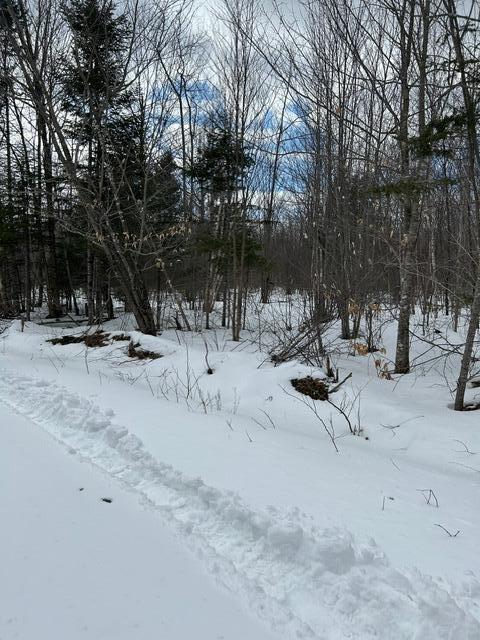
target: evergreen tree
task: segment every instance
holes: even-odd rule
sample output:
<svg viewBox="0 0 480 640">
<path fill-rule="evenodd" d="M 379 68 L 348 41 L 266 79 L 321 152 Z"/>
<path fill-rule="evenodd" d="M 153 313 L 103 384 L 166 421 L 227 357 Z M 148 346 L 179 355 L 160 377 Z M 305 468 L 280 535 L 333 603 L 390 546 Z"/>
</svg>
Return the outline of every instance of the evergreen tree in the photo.
<svg viewBox="0 0 480 640">
<path fill-rule="evenodd" d="M 102 0 L 66 0 L 62 9 L 73 39 L 71 54 L 71 59 L 66 62 L 64 70 L 64 107 L 71 116 L 71 134 L 82 143 L 90 144 L 94 141 L 105 143 L 109 129 L 115 129 L 131 102 L 131 93 L 125 89 L 123 73 L 126 41 L 129 34 L 129 27 L 123 15 L 116 16 L 113 2 Z M 92 153 L 98 152 L 98 149 L 92 149 Z"/>
<path fill-rule="evenodd" d="M 237 138 L 229 128 L 217 128 L 208 132 L 205 146 L 201 148 L 196 160 L 187 173 L 199 184 L 201 194 L 200 227 L 193 250 L 206 257 L 206 271 L 204 301 L 204 309 L 206 313 L 206 326 L 209 327 L 209 317 L 223 281 L 223 303 L 222 324 L 226 323 L 228 291 L 232 285 L 235 297 L 239 270 L 244 271 L 247 256 L 249 261 L 256 256 L 258 247 L 248 227 L 247 218 L 247 207 L 244 201 L 243 187 L 248 173 L 254 162 L 242 140 Z M 209 212 L 205 216 L 205 208 Z"/>
<path fill-rule="evenodd" d="M 221 193 L 230 198 L 234 191 L 240 188 L 242 181 L 253 164 L 253 158 L 247 151 L 241 141 L 236 139 L 229 129 L 215 129 L 207 133 L 207 140 L 205 145 L 201 150 L 193 166 L 188 170 L 188 174 L 196 180 L 211 194 L 215 197 Z"/>
</svg>

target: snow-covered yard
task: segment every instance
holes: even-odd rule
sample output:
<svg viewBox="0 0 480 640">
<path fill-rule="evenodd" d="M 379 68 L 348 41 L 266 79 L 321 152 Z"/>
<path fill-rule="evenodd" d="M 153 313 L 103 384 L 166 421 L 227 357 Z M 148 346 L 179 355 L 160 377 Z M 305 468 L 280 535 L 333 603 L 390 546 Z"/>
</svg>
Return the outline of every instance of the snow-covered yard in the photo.
<svg viewBox="0 0 480 640">
<path fill-rule="evenodd" d="M 269 640 L 275 638 L 260 623 L 252 618 L 230 594 L 219 589 L 203 569 L 200 562 L 185 551 L 180 542 L 148 505 L 140 503 L 136 494 L 84 460 L 72 449 L 66 450 L 31 422 L 1 405 L 0 410 L 0 473 L 2 526 L 0 530 L 0 543 L 2 551 L 2 579 L 0 583 L 0 638 L 5 639 L 106 639 L 193 638 Z"/>
<path fill-rule="evenodd" d="M 329 403 L 307 401 L 291 387 L 290 380 L 305 374 L 322 374 L 295 361 L 274 367 L 254 340 L 231 344 L 220 331 L 203 335 L 166 332 L 159 338 L 145 337 L 114 321 L 106 331 L 128 331 L 130 338 L 163 357 L 138 361 L 126 355 L 127 342 L 109 340 L 107 346 L 88 348 L 84 344 L 53 345 L 46 340 L 73 330 L 15 324 L 0 337 L 1 479 L 3 563 L 0 630 L 1 639 L 114 638 L 181 640 L 284 638 L 415 640 L 480 639 L 480 509 L 480 432 L 477 412 L 453 413 L 448 384 L 458 362 L 429 359 L 441 352 L 447 324 L 434 337 L 440 344 L 431 349 L 419 340 L 413 347 L 425 364 L 401 379 L 378 378 L 373 356 L 337 356 L 341 379 L 351 371 L 352 376 L 335 395 L 335 402 L 344 404 L 359 435 L 350 435 L 345 419 Z M 395 328 L 392 323 L 382 332 L 386 360 L 391 352 Z M 320 419 L 334 431 L 337 453 Z"/>
</svg>

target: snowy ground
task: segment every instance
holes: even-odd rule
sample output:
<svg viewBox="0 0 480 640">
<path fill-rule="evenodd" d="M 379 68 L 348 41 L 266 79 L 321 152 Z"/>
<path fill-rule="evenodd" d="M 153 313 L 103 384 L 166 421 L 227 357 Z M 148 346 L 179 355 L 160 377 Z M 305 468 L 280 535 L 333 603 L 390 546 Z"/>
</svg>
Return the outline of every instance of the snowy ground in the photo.
<svg viewBox="0 0 480 640">
<path fill-rule="evenodd" d="M 119 483 L 84 461 L 71 450 L 67 452 L 55 441 L 32 423 L 1 406 L 0 411 L 0 508 L 2 515 L 0 546 L 2 550 L 2 579 L 0 583 L 0 636 L 2 640 L 103 639 L 122 639 L 186 638 L 274 640 L 274 636 L 244 611 L 231 595 L 219 589 L 205 572 L 200 562 L 188 554 L 152 510 L 139 504 L 137 496 L 121 487 Z"/>
<path fill-rule="evenodd" d="M 351 409 L 351 422 L 362 427 L 362 436 L 349 436 L 345 421 L 326 403 L 316 402 L 319 415 L 335 429 L 336 452 L 319 419 L 291 388 L 290 379 L 312 371 L 296 362 L 274 367 L 267 360 L 264 348 L 269 336 L 260 334 L 235 346 L 220 331 L 204 336 L 167 332 L 159 338 L 130 335 L 164 357 L 153 361 L 130 361 L 125 353 L 127 343 L 113 342 L 108 346 L 88 350 L 83 345 L 53 346 L 46 339 L 72 331 L 28 324 L 23 333 L 16 324 L 0 336 L 0 402 L 54 436 L 75 456 L 56 451 L 59 470 L 76 477 L 71 464 L 79 456 L 109 474 L 97 476 L 123 496 L 128 488 L 128 506 L 119 517 L 128 523 L 124 539 L 126 571 L 141 579 L 143 553 L 126 539 L 130 526 L 140 510 L 140 530 L 148 539 L 143 550 L 157 562 L 152 542 L 174 533 L 180 547 L 191 549 L 218 584 L 235 595 L 240 608 L 257 618 L 279 638 L 417 640 L 480 639 L 480 555 L 477 548 L 480 529 L 480 435 L 477 412 L 455 413 L 449 407 L 457 357 L 431 360 L 458 339 L 445 322 L 413 346 L 418 366 L 413 374 L 393 381 L 378 379 L 372 357 L 337 356 L 340 375 L 354 374 L 335 399 Z M 233 640 L 244 624 L 244 638 L 270 637 L 230 603 L 227 630 L 215 632 Z M 159 635 L 131 633 L 125 638 L 161 638 L 165 640 L 205 640 L 217 637 L 197 624 L 193 635 L 178 627 Z M 153 624 L 154 573 L 146 574 L 138 607 Z M 394 325 L 383 327 L 384 361 L 393 354 Z M 91 493 L 67 490 L 65 497 L 77 518 L 77 503 Z M 95 501 L 95 517 L 113 513 L 114 504 Z M 122 610 L 122 595 L 114 592 L 105 607 Z M 0 637 L 10 638 L 5 621 L 12 617 L 7 611 L 1 620 Z M 29 574 L 28 565 L 22 558 L 19 581 Z M 106 634 L 85 633 L 85 638 L 119 638 Z M 129 330 L 128 323 L 115 322 L 108 328 Z M 18 598 L 10 606 L 28 608 L 28 602 Z M 45 580 L 45 565 L 35 572 Z M 141 512 L 136 500 L 149 507 Z M 207 375 L 207 361 L 215 373 Z M 48 639 L 67 637 L 49 633 Z M 116 519 L 115 532 L 123 525 Z"/>
</svg>

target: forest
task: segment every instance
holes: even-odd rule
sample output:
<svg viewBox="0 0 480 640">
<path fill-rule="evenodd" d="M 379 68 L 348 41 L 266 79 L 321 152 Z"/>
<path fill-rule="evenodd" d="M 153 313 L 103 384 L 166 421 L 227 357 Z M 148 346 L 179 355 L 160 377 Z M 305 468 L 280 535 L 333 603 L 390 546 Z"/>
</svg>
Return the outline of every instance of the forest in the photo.
<svg viewBox="0 0 480 640">
<path fill-rule="evenodd" d="M 480 0 L 0 0 L 0 550 L 0 638 L 9 640 L 480 640 L 480 134 Z"/>
<path fill-rule="evenodd" d="M 366 353 L 377 351 L 372 324 L 380 309 L 397 321 L 396 351 L 389 364 L 391 373 L 404 374 L 411 370 L 410 344 L 413 332 L 424 332 L 440 313 L 466 329 L 463 343 L 449 346 L 460 358 L 454 408 L 463 411 L 465 390 L 472 374 L 480 312 L 480 150 L 477 132 L 479 108 L 479 5 L 445 0 L 306 0 L 294 4 L 266 3 L 256 0 L 224 0 L 209 7 L 182 0 L 0 0 L 0 317 L 31 319 L 42 308 L 51 319 L 69 316 L 94 325 L 113 317 L 119 305 L 132 314 L 140 333 L 155 335 L 171 325 L 180 331 L 202 331 L 216 323 L 228 329 L 234 342 L 241 341 L 248 304 L 266 305 L 274 294 L 301 299 L 302 317 L 293 327 L 286 323 L 274 361 L 323 362 L 328 355 L 327 329 L 338 321 L 342 340 L 355 339 L 363 326 Z M 412 327 L 413 312 L 420 312 L 421 323 Z"/>
</svg>

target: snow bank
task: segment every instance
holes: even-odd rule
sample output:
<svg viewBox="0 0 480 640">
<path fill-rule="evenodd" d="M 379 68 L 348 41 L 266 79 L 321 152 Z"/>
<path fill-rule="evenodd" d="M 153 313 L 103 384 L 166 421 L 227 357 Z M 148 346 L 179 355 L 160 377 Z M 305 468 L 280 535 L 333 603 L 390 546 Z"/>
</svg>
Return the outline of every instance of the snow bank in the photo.
<svg viewBox="0 0 480 640">
<path fill-rule="evenodd" d="M 113 411 L 102 411 L 91 401 L 50 382 L 3 372 L 0 376 L 0 400 L 41 426 L 68 447 L 107 472 L 121 479 L 127 486 L 141 494 L 150 507 L 160 510 L 182 533 L 192 548 L 203 557 L 209 568 L 227 588 L 236 591 L 248 607 L 286 636 L 300 638 L 384 640 L 479 640 L 480 624 L 456 603 L 453 598 L 430 579 L 419 574 L 404 575 L 391 567 L 374 542 L 359 544 L 344 530 L 323 530 L 310 524 L 305 516 L 297 510 L 285 512 L 272 508 L 263 512 L 251 510 L 236 494 L 209 487 L 199 478 L 190 478 L 154 458 L 145 448 L 141 440 L 122 426 L 115 424 Z"/>
</svg>

